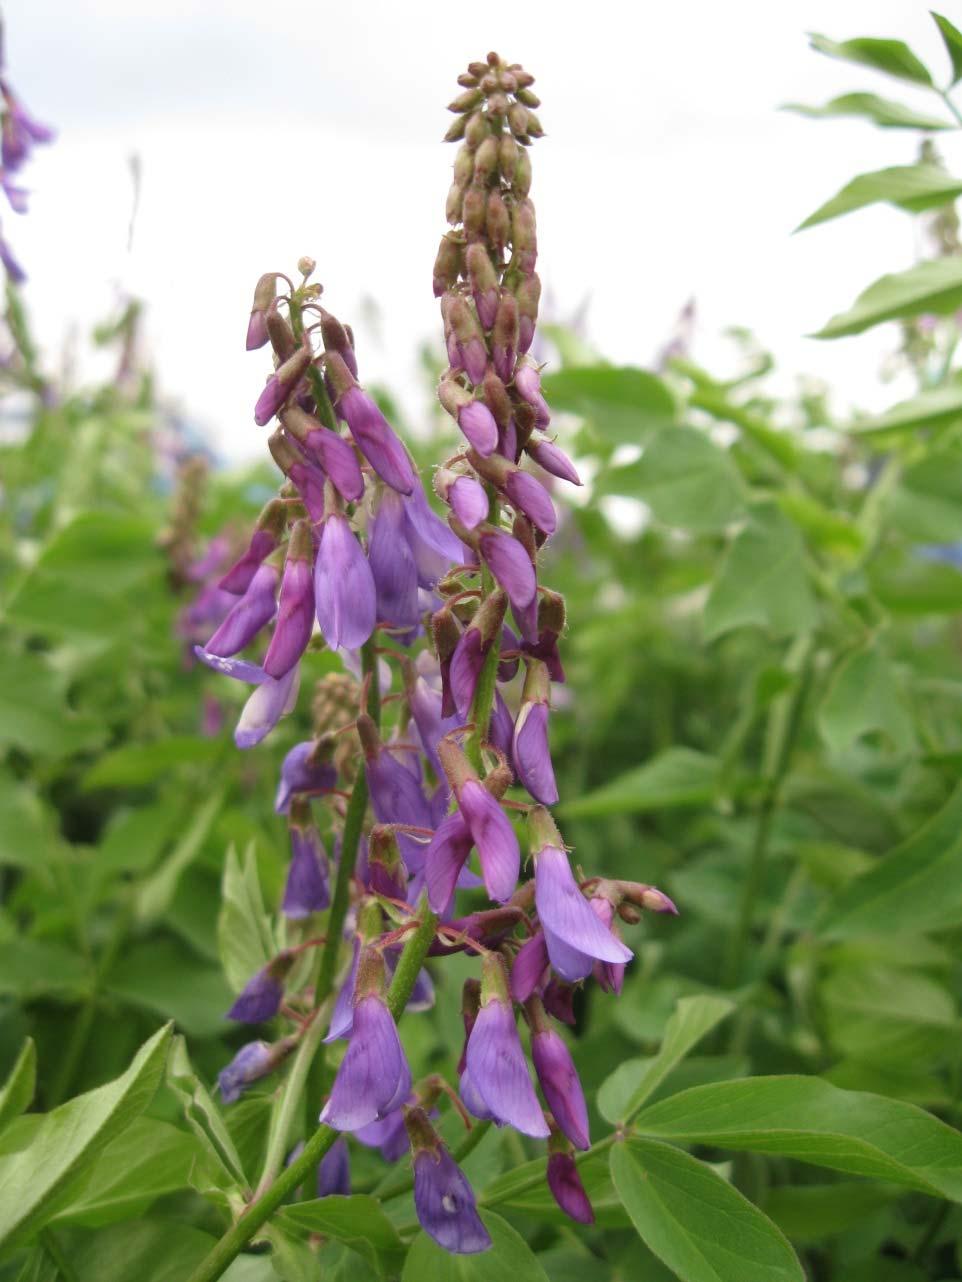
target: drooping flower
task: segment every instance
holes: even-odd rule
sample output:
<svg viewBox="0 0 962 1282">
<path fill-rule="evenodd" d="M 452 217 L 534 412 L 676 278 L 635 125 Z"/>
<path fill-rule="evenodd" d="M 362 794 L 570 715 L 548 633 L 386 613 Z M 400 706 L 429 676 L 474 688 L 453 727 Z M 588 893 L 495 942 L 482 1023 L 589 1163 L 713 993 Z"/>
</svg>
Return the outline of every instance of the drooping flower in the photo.
<svg viewBox="0 0 962 1282">
<path fill-rule="evenodd" d="M 341 513 L 333 513 L 324 520 L 315 566 L 315 604 L 319 626 L 328 645 L 333 649 L 358 649 L 370 636 L 376 626 L 376 588 L 368 561 L 346 518 Z"/>
<path fill-rule="evenodd" d="M 298 744 L 287 753 L 282 763 L 275 803 L 275 813 L 287 814 L 292 797 L 299 794 L 314 795 L 333 789 L 337 781 L 337 771 L 332 762 L 321 755 L 321 744 L 315 740 L 309 740 Z"/>
<path fill-rule="evenodd" d="M 316 1191 L 319 1198 L 333 1195 L 338 1196 L 349 1196 L 351 1192 L 350 1167 L 349 1155 L 346 1142 L 342 1139 L 338 1139 L 323 1157 L 318 1168 L 316 1184 Z"/>
<path fill-rule="evenodd" d="M 376 589 L 378 622 L 399 630 L 411 632 L 417 627 L 419 619 L 418 572 L 414 557 L 406 537 L 405 507 L 401 496 L 388 486 L 381 493 L 369 530 L 368 558 Z"/>
<path fill-rule="evenodd" d="M 270 1073 L 276 1064 L 271 1045 L 264 1041 L 255 1041 L 243 1045 L 232 1060 L 218 1073 L 218 1086 L 223 1104 L 229 1104 L 235 1102 L 249 1085 Z"/>
<path fill-rule="evenodd" d="M 552 441 L 542 438 L 533 437 L 525 444 L 525 450 L 536 463 L 549 473 L 578 486 L 582 484 L 580 477 L 569 457 Z"/>
<path fill-rule="evenodd" d="M 299 919 L 324 910 L 330 903 L 329 879 L 327 858 L 320 835 L 311 817 L 310 806 L 306 800 L 299 798 L 291 802 L 289 823 L 292 856 L 288 871 L 282 905 L 284 915 L 293 919 Z"/>
<path fill-rule="evenodd" d="M 246 750 L 261 742 L 276 725 L 281 717 L 292 711 L 296 703 L 299 687 L 300 666 L 294 666 L 287 674 L 276 680 L 264 674 L 246 703 L 236 726 L 234 736 L 236 747 Z"/>
<path fill-rule="evenodd" d="M 550 681 L 546 664 L 536 659 L 528 662 L 521 706 L 513 734 L 513 760 L 519 779 L 534 799 L 546 806 L 554 805 L 559 799 L 548 742 L 548 730 Z"/>
<path fill-rule="evenodd" d="M 508 533 L 491 527 L 484 530 L 479 537 L 479 547 L 481 554 L 501 588 L 505 591 L 517 616 L 533 603 L 536 597 L 537 585 L 535 571 L 528 553 L 520 542 Z"/>
<path fill-rule="evenodd" d="M 477 849 L 486 889 L 492 899 L 503 902 L 510 898 L 516 888 L 520 867 L 520 851 L 514 829 L 498 801 L 479 780 L 461 750 L 448 740 L 439 744 L 439 754 L 448 779 L 455 793 L 459 811 Z M 449 849 L 446 856 L 450 860 L 452 853 Z"/>
<path fill-rule="evenodd" d="M 561 1036 L 552 1028 L 539 998 L 532 998 L 528 1006 L 532 1016 L 532 1036 L 531 1045 L 532 1059 L 543 1093 L 557 1125 L 576 1148 L 587 1150 L 590 1146 L 588 1114 L 582 1087 L 569 1050 Z"/>
<path fill-rule="evenodd" d="M 263 665 L 266 674 L 278 680 L 298 662 L 310 639 L 315 615 L 314 603 L 313 542 L 310 524 L 303 520 L 296 523 L 292 531 L 280 590 L 275 628 Z"/>
<path fill-rule="evenodd" d="M 270 562 L 257 568 L 246 591 L 231 609 L 204 647 L 208 653 L 222 657 L 231 657 L 247 646 L 264 626 L 273 619 L 277 608 L 275 596 L 279 575 L 278 567 Z"/>
<path fill-rule="evenodd" d="M 512 997 L 514 1001 L 524 1004 L 541 985 L 549 964 L 547 949 L 543 932 L 539 930 L 526 941 L 519 950 L 512 965 L 510 980 Z"/>
<path fill-rule="evenodd" d="M 454 1254 L 475 1254 L 491 1247 L 491 1239 L 478 1214 L 474 1194 L 468 1181 L 434 1130 L 422 1108 L 407 1109 L 405 1121 L 413 1153 L 415 1210 L 422 1229 L 444 1249 Z"/>
<path fill-rule="evenodd" d="M 550 1153 L 547 1168 L 547 1181 L 552 1194 L 559 1207 L 572 1219 L 578 1223 L 589 1225 L 594 1223 L 595 1217 L 573 1158 L 569 1152 L 557 1151 Z"/>
<path fill-rule="evenodd" d="M 361 389 L 341 355 L 336 352 L 328 352 L 326 359 L 326 371 L 334 392 L 336 410 L 347 424 L 353 438 L 372 467 L 386 483 L 403 494 L 410 494 L 417 483 L 416 474 L 406 450 L 375 401 Z"/>
<path fill-rule="evenodd" d="M 332 482 L 346 502 L 360 501 L 364 493 L 364 478 L 354 450 L 348 441 L 334 431 L 322 425 L 319 420 L 298 406 L 293 406 L 283 412 L 281 419 L 284 428 L 298 444 L 306 456 L 314 461 Z"/>
<path fill-rule="evenodd" d="M 282 363 L 268 380 L 257 400 L 254 410 L 254 418 L 257 426 L 265 426 L 278 412 L 291 395 L 312 361 L 309 347 L 297 347 L 292 355 Z"/>
<path fill-rule="evenodd" d="M 235 1021 L 253 1024 L 262 1022 L 273 1017 L 279 1009 L 284 996 L 284 981 L 293 964 L 294 956 L 291 952 L 282 952 L 253 976 L 242 990 L 227 1013 L 227 1017 Z"/>
</svg>

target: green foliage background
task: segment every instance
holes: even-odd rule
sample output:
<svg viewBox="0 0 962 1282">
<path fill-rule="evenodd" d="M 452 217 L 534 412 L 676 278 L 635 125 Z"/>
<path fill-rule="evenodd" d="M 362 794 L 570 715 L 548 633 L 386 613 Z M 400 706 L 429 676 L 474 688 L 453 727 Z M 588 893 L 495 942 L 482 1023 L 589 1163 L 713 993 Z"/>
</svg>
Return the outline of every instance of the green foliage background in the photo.
<svg viewBox="0 0 962 1282">
<path fill-rule="evenodd" d="M 626 933 L 638 955 L 619 1001 L 593 989 L 580 998 L 572 1047 L 591 1101 L 596 1145 L 580 1167 L 598 1219 L 587 1231 L 566 1222 L 543 1186 L 544 1159 L 515 1134 L 490 1133 L 466 1162 L 496 1246 L 488 1255 L 454 1261 L 417 1233 L 408 1193 L 393 1197 L 379 1158 L 355 1155 L 355 1197 L 291 1204 L 271 1221 L 261 1248 L 235 1260 L 229 1279 L 394 1278 L 690 1282 L 905 1282 L 962 1277 L 960 970 L 962 915 L 962 681 L 962 378 L 957 368 L 962 259 L 953 201 L 962 191 L 926 138 L 917 162 L 858 176 L 804 222 L 807 228 L 883 200 L 922 220 L 929 253 L 911 270 L 882 276 L 816 335 L 834 340 L 895 319 L 918 392 L 880 416 L 838 420 L 824 388 L 775 399 L 768 386 L 773 360 L 741 336 L 741 369 L 724 379 L 677 355 L 661 374 L 610 366 L 574 335 L 555 329 L 545 388 L 562 440 L 590 478 L 545 557 L 543 580 L 568 598 L 567 684 L 552 721 L 562 829 L 584 871 L 651 881 L 674 896 L 682 917 L 646 920 Z M 188 1277 L 256 1185 L 279 1083 L 273 1078 L 224 1110 L 208 1094 L 217 1072 L 245 1038 L 222 1018 L 233 993 L 270 952 L 287 858 L 285 829 L 271 810 L 280 757 L 308 732 L 306 705 L 251 754 L 200 730 L 203 692 L 229 703 L 243 693 L 185 662 L 174 628 L 184 601 L 157 538 L 171 516 L 170 472 L 162 446 L 166 420 L 145 377 L 49 398 L 16 294 L 8 293 L 8 319 L 20 354 L 6 374 L 33 406 L 23 434 L 2 445 L 0 699 L 0 1049 L 9 1075 L 0 1103 L 0 1278 L 36 1282 L 133 1277 L 149 1282 Z M 819 52 L 881 72 L 934 98 L 929 111 L 858 91 L 805 114 L 862 116 L 882 128 L 938 134 L 961 123 L 948 92 L 962 75 L 962 34 L 938 17 L 952 71 L 947 91 L 898 40 L 812 41 Z M 460 1050 L 459 986 L 468 962 L 437 967 L 438 1006 L 403 1026 L 413 1067 L 451 1074 Z M 200 544 L 231 521 L 243 530 L 272 481 L 261 470 L 210 474 L 199 512 Z M 611 497 L 644 504 L 640 533 L 612 518 Z M 137 320 L 135 307 L 99 337 L 123 345 Z M 438 436 L 417 448 L 425 470 L 445 448 Z M 329 656 L 310 654 L 305 681 L 331 669 Z"/>
</svg>

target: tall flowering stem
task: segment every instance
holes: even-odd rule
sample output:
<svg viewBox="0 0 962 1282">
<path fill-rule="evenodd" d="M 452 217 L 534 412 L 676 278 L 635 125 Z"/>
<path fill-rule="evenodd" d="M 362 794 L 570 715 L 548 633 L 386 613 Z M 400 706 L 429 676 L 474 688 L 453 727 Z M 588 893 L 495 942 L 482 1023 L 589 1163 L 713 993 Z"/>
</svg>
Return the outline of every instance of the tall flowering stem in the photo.
<svg viewBox="0 0 962 1282">
<path fill-rule="evenodd" d="M 462 440 L 432 476 L 447 522 L 432 510 L 416 465 L 360 379 L 352 331 L 323 306 L 312 260 L 300 260 L 300 282 L 270 271 L 257 283 L 247 333 L 248 349 L 271 348 L 274 366 L 253 408 L 285 483 L 259 519 L 247 549 L 216 585 L 233 599 L 196 655 L 212 670 L 253 687 L 234 734 L 239 749 L 254 749 L 296 705 L 306 656 L 321 645 L 342 656 L 344 670 L 315 684 L 312 735 L 284 758 L 275 806 L 290 828 L 292 858 L 283 900 L 285 947 L 247 981 L 229 1016 L 247 1024 L 285 1023 L 276 1041 L 250 1041 L 221 1073 L 222 1098 L 233 1102 L 251 1082 L 282 1072 L 260 1184 L 253 1198 L 191 1280 L 213 1280 L 344 1135 L 395 1162 L 410 1151 L 411 1176 L 385 1184 L 385 1199 L 411 1190 L 421 1228 L 449 1252 L 472 1254 L 491 1246 L 470 1185 L 458 1164 L 493 1123 L 548 1146 L 546 1178 L 561 1207 L 582 1223 L 592 1216 L 572 1154 L 590 1148 L 587 1107 L 561 1023 L 571 1022 L 573 992 L 587 981 L 618 993 L 631 954 L 616 922 L 637 923 L 643 911 L 675 911 L 653 886 L 585 876 L 573 866 L 549 808 L 559 801 L 549 743 L 551 688 L 565 679 L 558 646 L 565 627 L 564 600 L 539 580 L 544 545 L 557 525 L 551 478 L 578 484 L 576 469 L 553 441 L 538 366 L 531 357 L 540 293 L 529 146 L 542 132 L 530 74 L 492 54 L 463 73 L 448 139 L 460 142 L 434 276 L 449 362 L 437 391 Z M 463 950 L 477 963 L 461 994 L 465 1037 L 456 1083 L 413 1076 L 397 1023 L 434 1003 L 433 966 Z M 430 1120 L 447 1100 L 471 1123 L 460 1149 L 450 1154 Z M 324 1192 L 349 1186 L 344 1142 L 320 1173 Z M 328 1080 L 324 1051 L 346 1041 L 325 1099 L 313 1096 Z M 517 816 L 524 815 L 530 861 L 523 877 Z M 531 1065 L 519 1034 L 519 1017 L 531 1026 Z M 283 1164 L 306 1112 L 303 1147 Z M 317 947 L 313 966 L 298 965 L 302 952 Z"/>
</svg>

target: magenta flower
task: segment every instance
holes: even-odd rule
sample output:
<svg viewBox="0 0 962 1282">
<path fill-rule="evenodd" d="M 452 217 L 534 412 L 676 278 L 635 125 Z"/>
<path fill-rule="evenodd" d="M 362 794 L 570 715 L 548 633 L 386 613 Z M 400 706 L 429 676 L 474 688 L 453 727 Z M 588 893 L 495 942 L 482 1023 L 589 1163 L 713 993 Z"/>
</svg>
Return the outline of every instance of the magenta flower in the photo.
<svg viewBox="0 0 962 1282">
<path fill-rule="evenodd" d="M 478 780 L 468 779 L 457 792 L 458 806 L 477 848 L 487 893 L 494 901 L 505 902 L 510 898 L 516 888 L 520 867 L 520 851 L 514 829 L 498 802 Z"/>
<path fill-rule="evenodd" d="M 468 1181 L 443 1144 L 438 1143 L 435 1148 L 420 1148 L 414 1156 L 414 1198 L 417 1217 L 424 1231 L 445 1250 L 457 1254 L 472 1254 L 487 1250 L 491 1245 L 491 1240 L 477 1212 L 475 1197 Z"/>
<path fill-rule="evenodd" d="M 582 482 L 573 464 L 566 454 L 553 442 L 543 439 L 532 438 L 525 446 L 526 451 L 534 461 L 546 471 L 559 478 L 580 486 Z"/>
<path fill-rule="evenodd" d="M 357 649 L 369 638 L 376 625 L 376 589 L 368 561 L 346 518 L 335 512 L 324 521 L 320 543 L 315 563 L 315 603 L 318 622 L 323 636 L 332 649 Z"/>
<path fill-rule="evenodd" d="M 246 592 L 234 605 L 204 647 L 208 653 L 223 657 L 230 657 L 246 647 L 263 627 L 274 617 L 277 608 L 275 596 L 279 574 L 277 568 L 270 563 L 257 568 Z"/>
<path fill-rule="evenodd" d="M 341 1131 L 353 1131 L 385 1117 L 407 1099 L 411 1089 L 411 1075 L 394 1021 L 382 996 L 375 992 L 358 1000 L 353 1011 L 353 1023 L 348 1049 L 335 1077 L 330 1097 L 319 1116 L 321 1122 Z"/>
<path fill-rule="evenodd" d="M 535 409 L 535 426 L 539 428 L 545 428 L 550 420 L 550 412 L 541 390 L 541 379 L 537 368 L 529 364 L 524 364 L 515 371 L 514 380 L 515 386 L 522 398 Z"/>
<path fill-rule="evenodd" d="M 594 1223 L 594 1213 L 584 1188 L 575 1163 L 570 1153 L 554 1152 L 549 1155 L 547 1171 L 547 1181 L 552 1194 L 560 1208 L 574 1221 L 587 1225 Z"/>
<path fill-rule="evenodd" d="M 553 534 L 556 528 L 557 520 L 552 500 L 546 489 L 534 476 L 519 467 L 508 474 L 504 483 L 504 489 L 512 505 L 527 516 L 534 525 L 548 535 Z"/>
<path fill-rule="evenodd" d="M 479 401 L 473 400 L 458 411 L 458 425 L 471 446 L 483 457 L 494 452 L 498 444 L 498 427 L 493 415 L 486 405 Z"/>
<path fill-rule="evenodd" d="M 535 599 L 537 587 L 535 571 L 528 553 L 519 541 L 504 531 L 490 529 L 481 534 L 479 541 L 480 552 L 495 578 L 506 594 L 516 612 L 525 610 Z"/>
<path fill-rule="evenodd" d="M 552 966 L 564 979 L 574 983 L 590 974 L 595 961 L 623 963 L 631 960 L 632 954 L 602 923 L 591 908 L 574 879 L 566 852 L 558 847 L 544 846 L 535 856 L 535 902 Z"/>
<path fill-rule="evenodd" d="M 350 443 L 336 432 L 322 425 L 319 420 L 296 405 L 285 411 L 282 416 L 282 422 L 285 429 L 296 442 L 305 456 L 314 461 L 331 480 L 338 491 L 347 502 L 360 501 L 364 493 L 364 478 L 355 452 Z"/>
<path fill-rule="evenodd" d="M 276 1065 L 276 1058 L 270 1044 L 264 1041 L 255 1041 L 244 1045 L 218 1075 L 218 1086 L 223 1104 L 229 1104 L 235 1102 L 249 1085 L 270 1073 Z"/>
<path fill-rule="evenodd" d="M 546 702 L 526 702 L 522 704 L 514 729 L 513 742 L 513 758 L 518 777 L 533 798 L 544 805 L 554 805 L 559 799 L 550 753 L 547 730 L 549 711 Z"/>
<path fill-rule="evenodd" d="M 430 591 L 436 587 L 438 580 L 450 570 L 452 566 L 463 564 L 466 558 L 466 548 L 430 507 L 422 487 L 416 484 L 411 494 L 403 499 L 405 518 L 405 536 L 411 549 L 417 569 L 419 587 Z"/>
<path fill-rule="evenodd" d="M 548 1138 L 549 1131 L 530 1079 L 510 1002 L 506 999 L 494 997 L 481 1007 L 467 1044 L 466 1069 L 471 1084 L 491 1116 L 500 1124 L 510 1124 L 521 1132 L 534 1138 Z"/>
<path fill-rule="evenodd" d="M 586 1103 L 580 1081 L 569 1050 L 561 1036 L 544 1021 L 543 1026 L 533 1028 L 531 1045 L 532 1059 L 544 1096 L 558 1126 L 575 1147 L 586 1151 L 590 1146 L 589 1127 Z"/>
<path fill-rule="evenodd" d="M 298 521 L 292 532 L 280 590 L 275 628 L 263 665 L 266 674 L 278 680 L 299 661 L 310 640 L 315 615 L 314 604 L 313 541 L 310 525 L 307 521 Z"/>
<path fill-rule="evenodd" d="M 311 351 L 305 347 L 298 347 L 292 355 L 282 363 L 266 383 L 255 404 L 254 413 L 255 423 L 259 426 L 265 426 L 278 412 L 290 396 L 305 373 L 311 362 Z"/>
<path fill-rule="evenodd" d="M 468 529 L 473 529 L 488 517 L 489 505 L 488 497 L 482 485 L 473 478 L 466 476 L 458 476 L 451 484 L 447 492 L 447 499 L 457 519 Z"/>
<path fill-rule="evenodd" d="M 485 642 L 480 629 L 469 626 L 462 634 L 451 657 L 449 678 L 452 696 L 460 718 L 464 721 L 468 718 L 478 682 L 490 644 Z"/>
<path fill-rule="evenodd" d="M 355 384 L 340 394 L 336 407 L 338 412 L 346 422 L 356 443 L 377 474 L 391 487 L 403 494 L 410 494 L 418 481 L 407 452 L 374 400 Z"/>
</svg>

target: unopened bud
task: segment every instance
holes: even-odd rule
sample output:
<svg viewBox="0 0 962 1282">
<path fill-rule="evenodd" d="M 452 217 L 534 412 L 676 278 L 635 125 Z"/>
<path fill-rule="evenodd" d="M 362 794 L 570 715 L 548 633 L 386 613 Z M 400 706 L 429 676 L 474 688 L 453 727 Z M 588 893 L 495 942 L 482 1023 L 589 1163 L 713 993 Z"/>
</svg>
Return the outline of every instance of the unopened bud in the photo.
<svg viewBox="0 0 962 1282">
<path fill-rule="evenodd" d="M 537 247 L 536 224 L 534 206 L 530 200 L 525 199 L 515 205 L 512 213 L 511 226 L 512 244 L 515 263 L 524 276 L 529 276 L 534 272 L 537 256 Z"/>
<path fill-rule="evenodd" d="M 519 343 L 519 307 L 515 296 L 508 292 L 502 292 L 499 302 L 492 333 L 492 357 L 495 369 L 502 382 L 509 383 L 513 378 Z"/>
<path fill-rule="evenodd" d="M 482 111 L 476 111 L 468 118 L 465 130 L 465 141 L 472 150 L 478 149 L 486 139 L 490 137 L 490 128 Z"/>
<path fill-rule="evenodd" d="M 433 276 L 434 297 L 440 297 L 457 283 L 461 271 L 462 247 L 459 241 L 450 235 L 444 235 L 441 240 L 435 262 Z"/>
<path fill-rule="evenodd" d="M 490 117 L 500 120 L 504 118 L 507 114 L 509 109 L 509 102 L 505 93 L 501 92 L 496 92 L 491 94 L 488 100 L 488 113 Z"/>
<path fill-rule="evenodd" d="M 528 110 L 528 125 L 527 132 L 530 137 L 535 138 L 543 137 L 544 131 L 540 121 L 533 111 Z"/>
<path fill-rule="evenodd" d="M 303 277 L 307 278 L 311 276 L 316 269 L 316 260 L 309 256 L 303 256 L 298 259 L 297 266 L 297 270 Z"/>
<path fill-rule="evenodd" d="M 462 113 L 469 112 L 481 102 L 483 97 L 482 91 L 478 88 L 470 88 L 464 93 L 460 95 L 448 105 L 448 110 L 454 113 Z"/>
<path fill-rule="evenodd" d="M 288 322 L 277 309 L 276 306 L 272 306 L 265 315 L 265 325 L 272 348 L 279 362 L 284 362 L 293 354 L 297 347 L 293 332 Z"/>
<path fill-rule="evenodd" d="M 508 123 L 512 134 L 517 138 L 526 137 L 527 133 L 528 112 L 522 103 L 515 102 L 508 111 Z"/>
<path fill-rule="evenodd" d="M 519 332 L 518 351 L 523 354 L 527 352 L 533 340 L 540 302 L 541 284 L 536 272 L 520 281 L 515 293 L 518 305 L 519 321 Z"/>
<path fill-rule="evenodd" d="M 521 87 L 517 91 L 516 95 L 519 101 L 529 108 L 536 108 L 540 106 L 541 102 L 537 95 L 529 89 L 525 87 Z"/>
<path fill-rule="evenodd" d="M 512 402 L 504 383 L 492 365 L 486 370 L 482 387 L 485 401 L 500 428 L 505 429 L 511 420 L 513 407 Z"/>
<path fill-rule="evenodd" d="M 499 145 L 499 169 L 504 180 L 510 183 L 514 175 L 520 149 L 517 143 L 510 134 L 504 134 L 501 138 Z"/>
<path fill-rule="evenodd" d="M 488 70 L 488 66 L 486 62 L 474 61 L 468 64 L 468 74 L 479 80 L 487 74 Z"/>
<path fill-rule="evenodd" d="M 517 161 L 513 177 L 511 181 L 512 189 L 517 196 L 522 198 L 527 197 L 530 190 L 532 179 L 532 167 L 529 152 L 519 147 Z"/>
<path fill-rule="evenodd" d="M 484 235 L 487 205 L 487 195 L 485 189 L 481 186 L 474 184 L 464 193 L 461 211 L 461 216 L 466 234 L 470 237 L 476 238 Z"/>
<path fill-rule="evenodd" d="M 486 235 L 497 253 L 501 253 L 507 244 L 510 234 L 510 215 L 507 207 L 499 190 L 495 189 L 490 192 L 488 196 L 486 210 Z"/>
<path fill-rule="evenodd" d="M 464 137 L 466 129 L 468 117 L 465 115 L 461 115 L 451 122 L 444 136 L 444 141 L 449 142 L 459 141 Z"/>
<path fill-rule="evenodd" d="M 467 145 L 463 145 L 457 152 L 453 168 L 454 182 L 465 188 L 471 182 L 474 172 L 474 153 Z"/>
<path fill-rule="evenodd" d="M 460 74 L 457 78 L 457 83 L 464 88 L 472 88 L 477 87 L 478 79 L 469 72 L 465 72 Z"/>
<path fill-rule="evenodd" d="M 523 89 L 528 87 L 534 83 L 535 78 L 533 76 L 518 65 L 513 65 L 511 69 L 518 87 Z"/>
<path fill-rule="evenodd" d="M 450 224 L 455 225 L 461 221 L 465 191 L 464 187 L 455 182 L 450 188 L 446 200 L 446 219 Z"/>
<path fill-rule="evenodd" d="M 481 184 L 485 184 L 497 170 L 499 150 L 497 140 L 489 133 L 482 141 L 474 155 L 474 181 Z"/>
<path fill-rule="evenodd" d="M 467 246 L 466 257 L 467 269 L 480 323 L 484 330 L 490 330 L 494 324 L 499 298 L 499 284 L 497 275 L 487 250 L 483 243 L 477 241 Z"/>
</svg>

